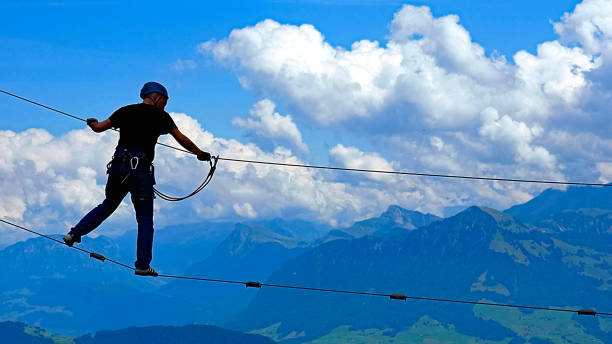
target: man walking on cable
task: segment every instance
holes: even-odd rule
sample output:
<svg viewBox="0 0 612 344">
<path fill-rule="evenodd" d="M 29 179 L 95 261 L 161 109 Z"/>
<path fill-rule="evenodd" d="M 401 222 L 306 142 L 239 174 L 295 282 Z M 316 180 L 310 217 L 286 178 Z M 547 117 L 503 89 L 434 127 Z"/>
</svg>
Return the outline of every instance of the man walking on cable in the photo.
<svg viewBox="0 0 612 344">
<path fill-rule="evenodd" d="M 105 200 L 81 219 L 62 239 L 69 246 L 81 242 L 81 237 L 88 234 L 96 228 L 117 209 L 123 199 L 129 191 L 134 207 L 138 226 L 137 249 L 137 259 L 135 263 L 135 274 L 145 276 L 158 276 L 157 272 L 149 266 L 152 259 L 153 227 L 154 172 L 152 163 L 154 158 L 155 146 L 160 135 L 171 134 L 184 148 L 197 155 L 198 160 L 208 161 L 212 158 L 209 153 L 201 150 L 187 137 L 181 133 L 168 113 L 164 110 L 168 100 L 168 93 L 164 86 L 155 82 L 146 82 L 140 91 L 141 103 L 125 106 L 117 110 L 106 120 L 99 122 L 93 118 L 87 119 L 88 126 L 95 132 L 103 132 L 111 128 L 119 128 L 120 138 L 111 162 L 107 167 L 108 180 L 105 191 Z"/>
</svg>

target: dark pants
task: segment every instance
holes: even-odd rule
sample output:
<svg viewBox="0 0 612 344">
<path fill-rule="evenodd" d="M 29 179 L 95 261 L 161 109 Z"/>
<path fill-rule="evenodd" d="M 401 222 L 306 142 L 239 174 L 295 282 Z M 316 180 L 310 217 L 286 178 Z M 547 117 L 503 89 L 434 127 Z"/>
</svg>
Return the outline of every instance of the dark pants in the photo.
<svg viewBox="0 0 612 344">
<path fill-rule="evenodd" d="M 152 259 L 153 227 L 153 194 L 154 174 L 150 164 L 145 164 L 141 161 L 136 169 L 132 169 L 130 159 L 116 158 L 112 162 L 108 171 L 108 179 L 105 190 L 106 198 L 103 202 L 87 214 L 70 232 L 78 237 L 86 235 L 96 228 L 115 211 L 125 196 L 130 192 L 135 211 L 138 224 L 137 253 L 136 268 L 147 269 Z"/>
</svg>

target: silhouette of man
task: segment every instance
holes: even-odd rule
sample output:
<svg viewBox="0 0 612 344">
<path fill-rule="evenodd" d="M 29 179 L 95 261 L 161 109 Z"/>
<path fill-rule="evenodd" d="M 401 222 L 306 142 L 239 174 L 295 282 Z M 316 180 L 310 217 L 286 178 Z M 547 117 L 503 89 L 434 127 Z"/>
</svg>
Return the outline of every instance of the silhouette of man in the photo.
<svg viewBox="0 0 612 344">
<path fill-rule="evenodd" d="M 69 246 L 81 242 L 81 237 L 91 232 L 115 211 L 125 196 L 130 192 L 138 223 L 137 256 L 135 263 L 135 274 L 145 276 L 158 276 L 157 272 L 149 265 L 152 259 L 153 227 L 154 171 L 152 163 L 154 158 L 155 146 L 160 135 L 171 134 L 181 146 L 193 153 L 202 161 L 208 161 L 212 158 L 209 153 L 201 150 L 187 137 L 181 133 L 168 113 L 164 110 L 168 100 L 168 92 L 164 86 L 156 82 L 146 82 L 141 90 L 140 95 L 143 102 L 125 106 L 117 110 L 106 120 L 99 122 L 94 118 L 87 119 L 87 125 L 95 132 L 103 132 L 111 128 L 119 128 L 120 138 L 111 162 L 107 166 L 108 178 L 105 191 L 105 200 L 81 219 L 62 239 Z"/>
</svg>

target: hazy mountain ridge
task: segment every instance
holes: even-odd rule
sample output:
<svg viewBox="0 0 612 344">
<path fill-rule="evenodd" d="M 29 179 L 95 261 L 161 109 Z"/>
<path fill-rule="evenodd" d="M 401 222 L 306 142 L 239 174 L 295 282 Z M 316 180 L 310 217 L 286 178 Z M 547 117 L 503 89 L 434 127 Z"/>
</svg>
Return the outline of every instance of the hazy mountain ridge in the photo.
<svg viewBox="0 0 612 344">
<path fill-rule="evenodd" d="M 384 219 L 389 219 L 400 226 L 407 229 L 415 229 L 426 226 L 434 222 L 442 220 L 443 219 L 439 217 L 431 214 L 426 214 L 416 211 L 408 210 L 400 207 L 396 205 L 393 205 L 388 207 L 388 208 L 380 217 Z"/>
<path fill-rule="evenodd" d="M 203 260 L 190 266 L 187 270 L 187 274 L 194 276 L 205 276 L 209 278 L 243 281 L 251 280 L 256 281 L 265 281 L 271 273 L 280 267 L 285 260 L 297 256 L 310 248 L 310 244 L 287 232 L 280 231 L 266 227 L 261 224 L 244 224 L 240 223 L 235 225 L 235 229 L 218 246 L 210 256 Z M 185 283 L 185 281 L 175 281 L 161 289 L 162 293 L 190 303 L 198 312 L 196 320 L 200 322 L 221 324 L 248 305 L 258 291 L 231 284 L 217 284 Z M 192 295 L 199 295 L 195 300 Z M 202 293 L 203 286 L 206 292 Z"/>
<path fill-rule="evenodd" d="M 238 223 L 235 227 L 235 229 L 216 249 L 214 254 L 219 254 L 223 253 L 235 256 L 249 254 L 258 244 L 267 243 L 275 243 L 285 248 L 290 249 L 298 247 L 304 247 L 310 245 L 306 242 L 300 240 L 289 233 L 279 233 L 261 225 L 247 225 Z"/>
<path fill-rule="evenodd" d="M 612 210 L 612 197 L 609 196 L 612 190 L 612 186 L 607 187 L 568 187 L 566 191 L 554 189 L 548 189 L 544 191 L 539 195 L 531 200 L 523 204 L 516 205 L 504 211 L 518 220 L 524 223 L 537 224 L 562 212 L 592 209 L 606 210 L 608 211 Z"/>
<path fill-rule="evenodd" d="M 4 343 L 36 344 L 53 344 L 56 342 L 44 335 L 42 330 L 37 328 L 28 328 L 25 324 L 17 322 L 0 322 L 0 337 Z"/>
<path fill-rule="evenodd" d="M 180 327 L 155 326 L 136 328 L 129 328 L 113 331 L 101 331 L 91 335 L 82 336 L 75 339 L 75 344 L 131 344 L 137 342 L 154 344 L 177 343 L 202 344 L 220 344 L 233 343 L 256 344 L 271 344 L 275 342 L 269 338 L 263 336 L 252 334 L 247 334 L 236 331 L 224 329 L 215 326 L 199 325 L 189 325 Z"/>
<path fill-rule="evenodd" d="M 170 343 L 205 344 L 243 343 L 248 344 L 271 344 L 275 342 L 267 337 L 253 334 L 246 334 L 214 326 L 200 325 L 190 325 L 179 327 L 164 326 L 132 327 L 114 331 L 102 331 L 77 337 L 73 337 L 51 334 L 40 328 L 28 326 L 18 322 L 0 322 L 0 337 L 3 343 L 36 344 L 125 344 L 139 343 L 162 344 Z"/>
<path fill-rule="evenodd" d="M 154 266 L 157 270 L 178 273 L 186 272 L 190 265 L 195 263 L 212 253 L 217 246 L 225 239 L 227 235 L 233 231 L 234 223 L 224 223 L 204 222 L 187 225 L 171 226 L 155 231 L 154 240 Z M 135 258 L 137 230 L 125 232 L 122 236 L 112 239 L 119 245 L 121 258 L 130 264 Z"/>
<path fill-rule="evenodd" d="M 390 205 L 380 216 L 356 222 L 351 226 L 344 228 L 330 230 L 327 234 L 315 241 L 315 246 L 336 240 L 349 240 L 369 235 L 380 236 L 386 236 L 400 234 L 408 230 L 413 230 L 443 219 L 431 214 L 426 214 L 416 211 L 408 210 L 395 205 Z"/>
<path fill-rule="evenodd" d="M 276 233 L 295 238 L 300 241 L 309 242 L 313 242 L 322 237 L 331 230 L 331 226 L 325 224 L 300 220 L 286 220 L 277 218 L 270 221 L 263 221 L 247 222 L 244 224 L 249 225 L 256 224 L 270 229 Z"/>
<path fill-rule="evenodd" d="M 455 298 L 564 307 L 599 307 L 603 312 L 612 308 L 607 296 L 612 286 L 612 250 L 609 244 L 612 208 L 591 208 L 606 202 L 592 202 L 593 190 L 562 192 L 544 192 L 542 197 L 549 198 L 553 195 L 555 213 L 544 216 L 538 212 L 546 208 L 538 198 L 503 212 L 483 207 L 471 207 L 450 218 L 444 219 L 392 206 L 379 217 L 361 221 L 345 229 L 333 229 L 319 224 L 278 219 L 220 226 L 215 238 L 207 237 L 205 227 L 180 229 L 156 233 L 156 252 L 165 251 L 166 272 L 183 271 L 189 275 L 223 279 L 250 280 L 318 287 Z M 42 239 L 33 239 L 0 250 L 0 261 L 14 278 L 0 282 L 0 312 L 6 320 L 21 320 L 55 330 L 67 325 L 82 329 L 75 334 L 101 329 L 157 324 L 182 325 L 189 323 L 210 323 L 245 331 L 255 330 L 277 340 L 289 343 L 309 342 L 326 343 L 335 338 L 362 338 L 366 333 L 384 342 L 406 338 L 435 338 L 434 333 L 465 341 L 486 339 L 492 342 L 537 342 L 537 336 L 517 329 L 541 321 L 545 329 L 540 339 L 555 342 L 571 327 L 584 338 L 611 341 L 612 325 L 577 317 L 557 318 L 540 313 L 504 312 L 451 304 L 400 302 L 383 299 L 264 288 L 259 290 L 242 286 L 201 282 L 135 278 L 129 273 Z M 135 239 L 128 235 L 115 239 L 100 237 L 83 242 L 84 247 L 92 247 L 108 256 L 132 257 Z M 109 309 L 123 309 L 111 322 L 106 314 Z M 146 315 L 139 319 L 131 310 Z M 605 198 L 598 189 L 596 197 Z M 573 197 L 572 203 L 562 197 Z M 520 222 L 511 213 L 519 214 Z"/>
</svg>

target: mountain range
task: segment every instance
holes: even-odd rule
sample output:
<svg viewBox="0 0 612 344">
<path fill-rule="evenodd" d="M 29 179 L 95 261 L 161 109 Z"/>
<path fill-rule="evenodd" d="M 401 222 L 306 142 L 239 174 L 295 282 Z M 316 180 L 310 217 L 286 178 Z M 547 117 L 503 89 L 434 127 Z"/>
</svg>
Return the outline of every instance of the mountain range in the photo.
<svg viewBox="0 0 612 344">
<path fill-rule="evenodd" d="M 547 190 L 530 201 L 503 211 L 474 206 L 446 219 L 393 206 L 379 216 L 341 229 L 304 221 L 275 220 L 232 224 L 199 224 L 156 231 L 155 264 L 163 272 L 223 279 L 251 280 L 269 283 L 458 299 L 534 305 L 546 307 L 592 308 L 601 311 L 612 311 L 612 301 L 609 297 L 612 284 L 612 201 L 609 188 L 571 187 L 566 190 Z M 259 290 L 242 286 L 145 278 L 138 278 L 114 266 L 96 261 L 54 243 L 37 238 L 11 245 L 0 252 L 0 263 L 11 278 L 0 281 L 0 320 L 16 320 L 44 327 L 54 332 L 76 336 L 91 332 L 132 326 L 210 324 L 262 335 L 283 343 L 402 343 L 423 342 L 554 343 L 612 342 L 612 320 L 601 317 L 587 317 L 570 314 L 417 301 L 400 301 L 381 298 L 266 288 Z M 118 238 L 97 237 L 83 241 L 83 246 L 129 262 L 135 250 L 133 232 Z"/>
<path fill-rule="evenodd" d="M 352 240 L 337 240 L 325 243 L 286 263 L 268 279 L 268 283 L 303 285 L 311 287 L 355 290 L 479 301 L 483 300 L 548 307 L 593 308 L 602 311 L 612 309 L 612 301 L 609 297 L 612 284 L 612 226 L 610 192 L 607 188 L 570 188 L 566 191 L 548 190 L 531 201 L 503 212 L 481 207 L 471 207 L 450 218 L 436 221 L 412 231 L 404 231 L 392 236 L 371 235 Z M 487 340 L 491 342 L 532 342 L 539 340 L 554 342 L 612 342 L 612 322 L 603 317 L 595 318 L 550 314 L 545 311 L 526 312 L 517 310 L 501 310 L 488 307 L 416 302 L 401 303 L 372 299 L 356 299 L 342 295 L 305 294 L 290 290 L 262 290 L 247 309 L 234 319 L 230 327 L 248 331 L 258 331 L 285 342 L 324 342 L 341 334 L 344 339 L 378 331 L 379 339 L 392 342 L 430 330 L 424 324 L 436 328 L 443 327 L 452 340 Z"/>
</svg>

